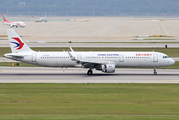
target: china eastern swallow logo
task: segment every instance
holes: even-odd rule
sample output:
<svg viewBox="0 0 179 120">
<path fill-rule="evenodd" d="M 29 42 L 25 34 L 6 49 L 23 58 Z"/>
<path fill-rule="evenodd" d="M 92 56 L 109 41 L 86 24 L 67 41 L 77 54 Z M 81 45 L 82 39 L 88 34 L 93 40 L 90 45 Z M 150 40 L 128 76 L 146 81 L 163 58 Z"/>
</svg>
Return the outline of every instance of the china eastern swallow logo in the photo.
<svg viewBox="0 0 179 120">
<path fill-rule="evenodd" d="M 15 50 L 19 50 L 24 46 L 24 42 L 23 44 L 19 38 L 13 38 L 12 36 L 12 39 L 14 39 L 18 42 L 10 42 L 15 44 L 17 45 L 13 48 L 18 48 Z"/>
</svg>

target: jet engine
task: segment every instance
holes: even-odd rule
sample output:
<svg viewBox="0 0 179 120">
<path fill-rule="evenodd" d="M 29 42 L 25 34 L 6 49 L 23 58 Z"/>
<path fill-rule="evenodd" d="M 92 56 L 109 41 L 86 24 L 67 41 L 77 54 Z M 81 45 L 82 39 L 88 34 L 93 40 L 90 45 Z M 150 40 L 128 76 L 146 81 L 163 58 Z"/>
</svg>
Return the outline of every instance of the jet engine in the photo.
<svg viewBox="0 0 179 120">
<path fill-rule="evenodd" d="M 104 64 L 106 65 L 102 65 L 102 72 L 110 73 L 114 73 L 115 71 L 115 65 L 113 64 Z"/>
<path fill-rule="evenodd" d="M 15 26 L 14 25 L 10 25 L 11 28 Z"/>
</svg>

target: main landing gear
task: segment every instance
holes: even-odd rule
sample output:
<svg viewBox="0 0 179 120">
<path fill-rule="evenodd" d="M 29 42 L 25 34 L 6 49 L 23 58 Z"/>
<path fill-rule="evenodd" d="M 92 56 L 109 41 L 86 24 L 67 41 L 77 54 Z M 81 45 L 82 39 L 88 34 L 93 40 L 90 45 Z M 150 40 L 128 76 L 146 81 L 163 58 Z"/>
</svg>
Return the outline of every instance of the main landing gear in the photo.
<svg viewBox="0 0 179 120">
<path fill-rule="evenodd" d="M 156 68 L 154 66 L 154 73 L 152 74 L 157 75 Z"/>
<path fill-rule="evenodd" d="M 87 74 L 90 75 L 94 74 L 92 73 L 94 72 L 90 69 L 91 70 L 88 70 Z"/>
</svg>

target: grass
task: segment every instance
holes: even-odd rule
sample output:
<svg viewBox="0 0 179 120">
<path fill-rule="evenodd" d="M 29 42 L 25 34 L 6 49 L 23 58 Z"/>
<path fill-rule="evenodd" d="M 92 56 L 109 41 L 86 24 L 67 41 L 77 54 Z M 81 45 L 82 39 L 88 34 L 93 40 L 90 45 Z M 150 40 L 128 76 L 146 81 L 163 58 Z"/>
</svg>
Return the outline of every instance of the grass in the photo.
<svg viewBox="0 0 179 120">
<path fill-rule="evenodd" d="M 39 66 L 30 64 L 21 62 L 17 62 L 19 63 L 19 66 L 13 66 L 15 67 L 41 67 Z M 12 66 L 12 64 L 15 62 L 0 62 L 0 66 Z"/>
<path fill-rule="evenodd" d="M 166 48 L 168 49 L 164 48 L 107 48 L 103 47 L 105 48 L 101 48 L 97 47 L 99 48 L 81 47 L 74 47 L 72 48 L 76 51 L 152 51 L 154 50 L 156 52 L 161 52 L 166 54 L 170 57 L 179 57 L 179 48 Z M 70 48 L 68 47 L 58 47 L 60 48 L 56 47 L 32 47 L 34 48 L 30 48 L 36 51 L 61 51 L 65 50 L 66 51 L 70 51 Z M 0 56 L 2 56 L 6 53 L 11 53 L 11 51 L 9 47 L 0 47 Z"/>
<path fill-rule="evenodd" d="M 7 116 L 3 115 L 1 116 L 2 120 L 178 120 L 178 116 L 165 116 L 149 115 L 143 116 L 138 115 L 140 116 L 134 115 L 36 115 L 38 116 L 30 115 L 15 115 Z"/>
<path fill-rule="evenodd" d="M 14 120 L 19 119 L 23 119 L 32 120 L 30 119 L 45 120 L 57 119 L 70 120 L 72 119 L 77 120 L 87 119 L 106 120 L 119 120 L 117 119 L 125 120 L 129 120 L 133 119 L 136 120 L 140 119 L 153 120 L 155 119 L 160 120 L 175 120 L 179 118 L 179 84 L 86 84 L 88 85 L 82 84 L 17 84 L 13 83 L 11 84 L 0 84 L 0 119 L 9 119 Z"/>
<path fill-rule="evenodd" d="M 156 69 L 179 69 L 179 61 L 176 61 L 174 65 L 166 67 L 160 67 Z M 25 63 L 20 62 L 19 66 L 14 66 L 17 67 L 38 67 L 40 66 L 34 65 L 33 65 Z M 14 62 L 0 62 L 0 66 L 12 66 L 12 63 Z M 142 69 L 146 69 L 146 68 L 140 68 Z M 152 68 L 148 68 L 147 69 L 151 69 Z"/>
</svg>

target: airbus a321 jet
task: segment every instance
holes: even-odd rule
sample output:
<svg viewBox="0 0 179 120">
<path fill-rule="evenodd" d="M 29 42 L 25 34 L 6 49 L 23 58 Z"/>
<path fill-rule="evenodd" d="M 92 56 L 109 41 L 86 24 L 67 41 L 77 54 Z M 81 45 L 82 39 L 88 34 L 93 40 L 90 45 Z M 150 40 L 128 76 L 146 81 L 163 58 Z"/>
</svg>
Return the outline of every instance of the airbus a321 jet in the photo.
<svg viewBox="0 0 179 120">
<path fill-rule="evenodd" d="M 101 71 L 105 73 L 114 73 L 116 67 L 150 67 L 154 68 L 154 74 L 154 75 L 158 75 L 155 68 L 158 67 L 164 67 L 173 65 L 176 62 L 171 58 L 169 58 L 166 54 L 158 52 L 75 52 L 71 47 L 71 52 L 64 52 L 66 51 L 60 52 L 37 52 L 30 49 L 27 45 L 13 29 L 8 29 L 7 31 L 11 49 L 12 53 L 4 54 L 4 57 L 18 61 L 19 61 L 35 65 L 50 67 L 71 67 L 86 68 L 90 69 L 87 72 L 88 76 L 93 74 L 93 69 L 95 69 Z"/>
<path fill-rule="evenodd" d="M 3 12 L 2 16 L 3 14 L 3 21 L 5 25 L 9 25 L 11 28 L 14 27 L 18 28 L 19 27 L 17 26 L 22 27 L 24 28 L 26 25 L 26 23 L 18 21 L 8 21 L 5 16 Z"/>
</svg>

